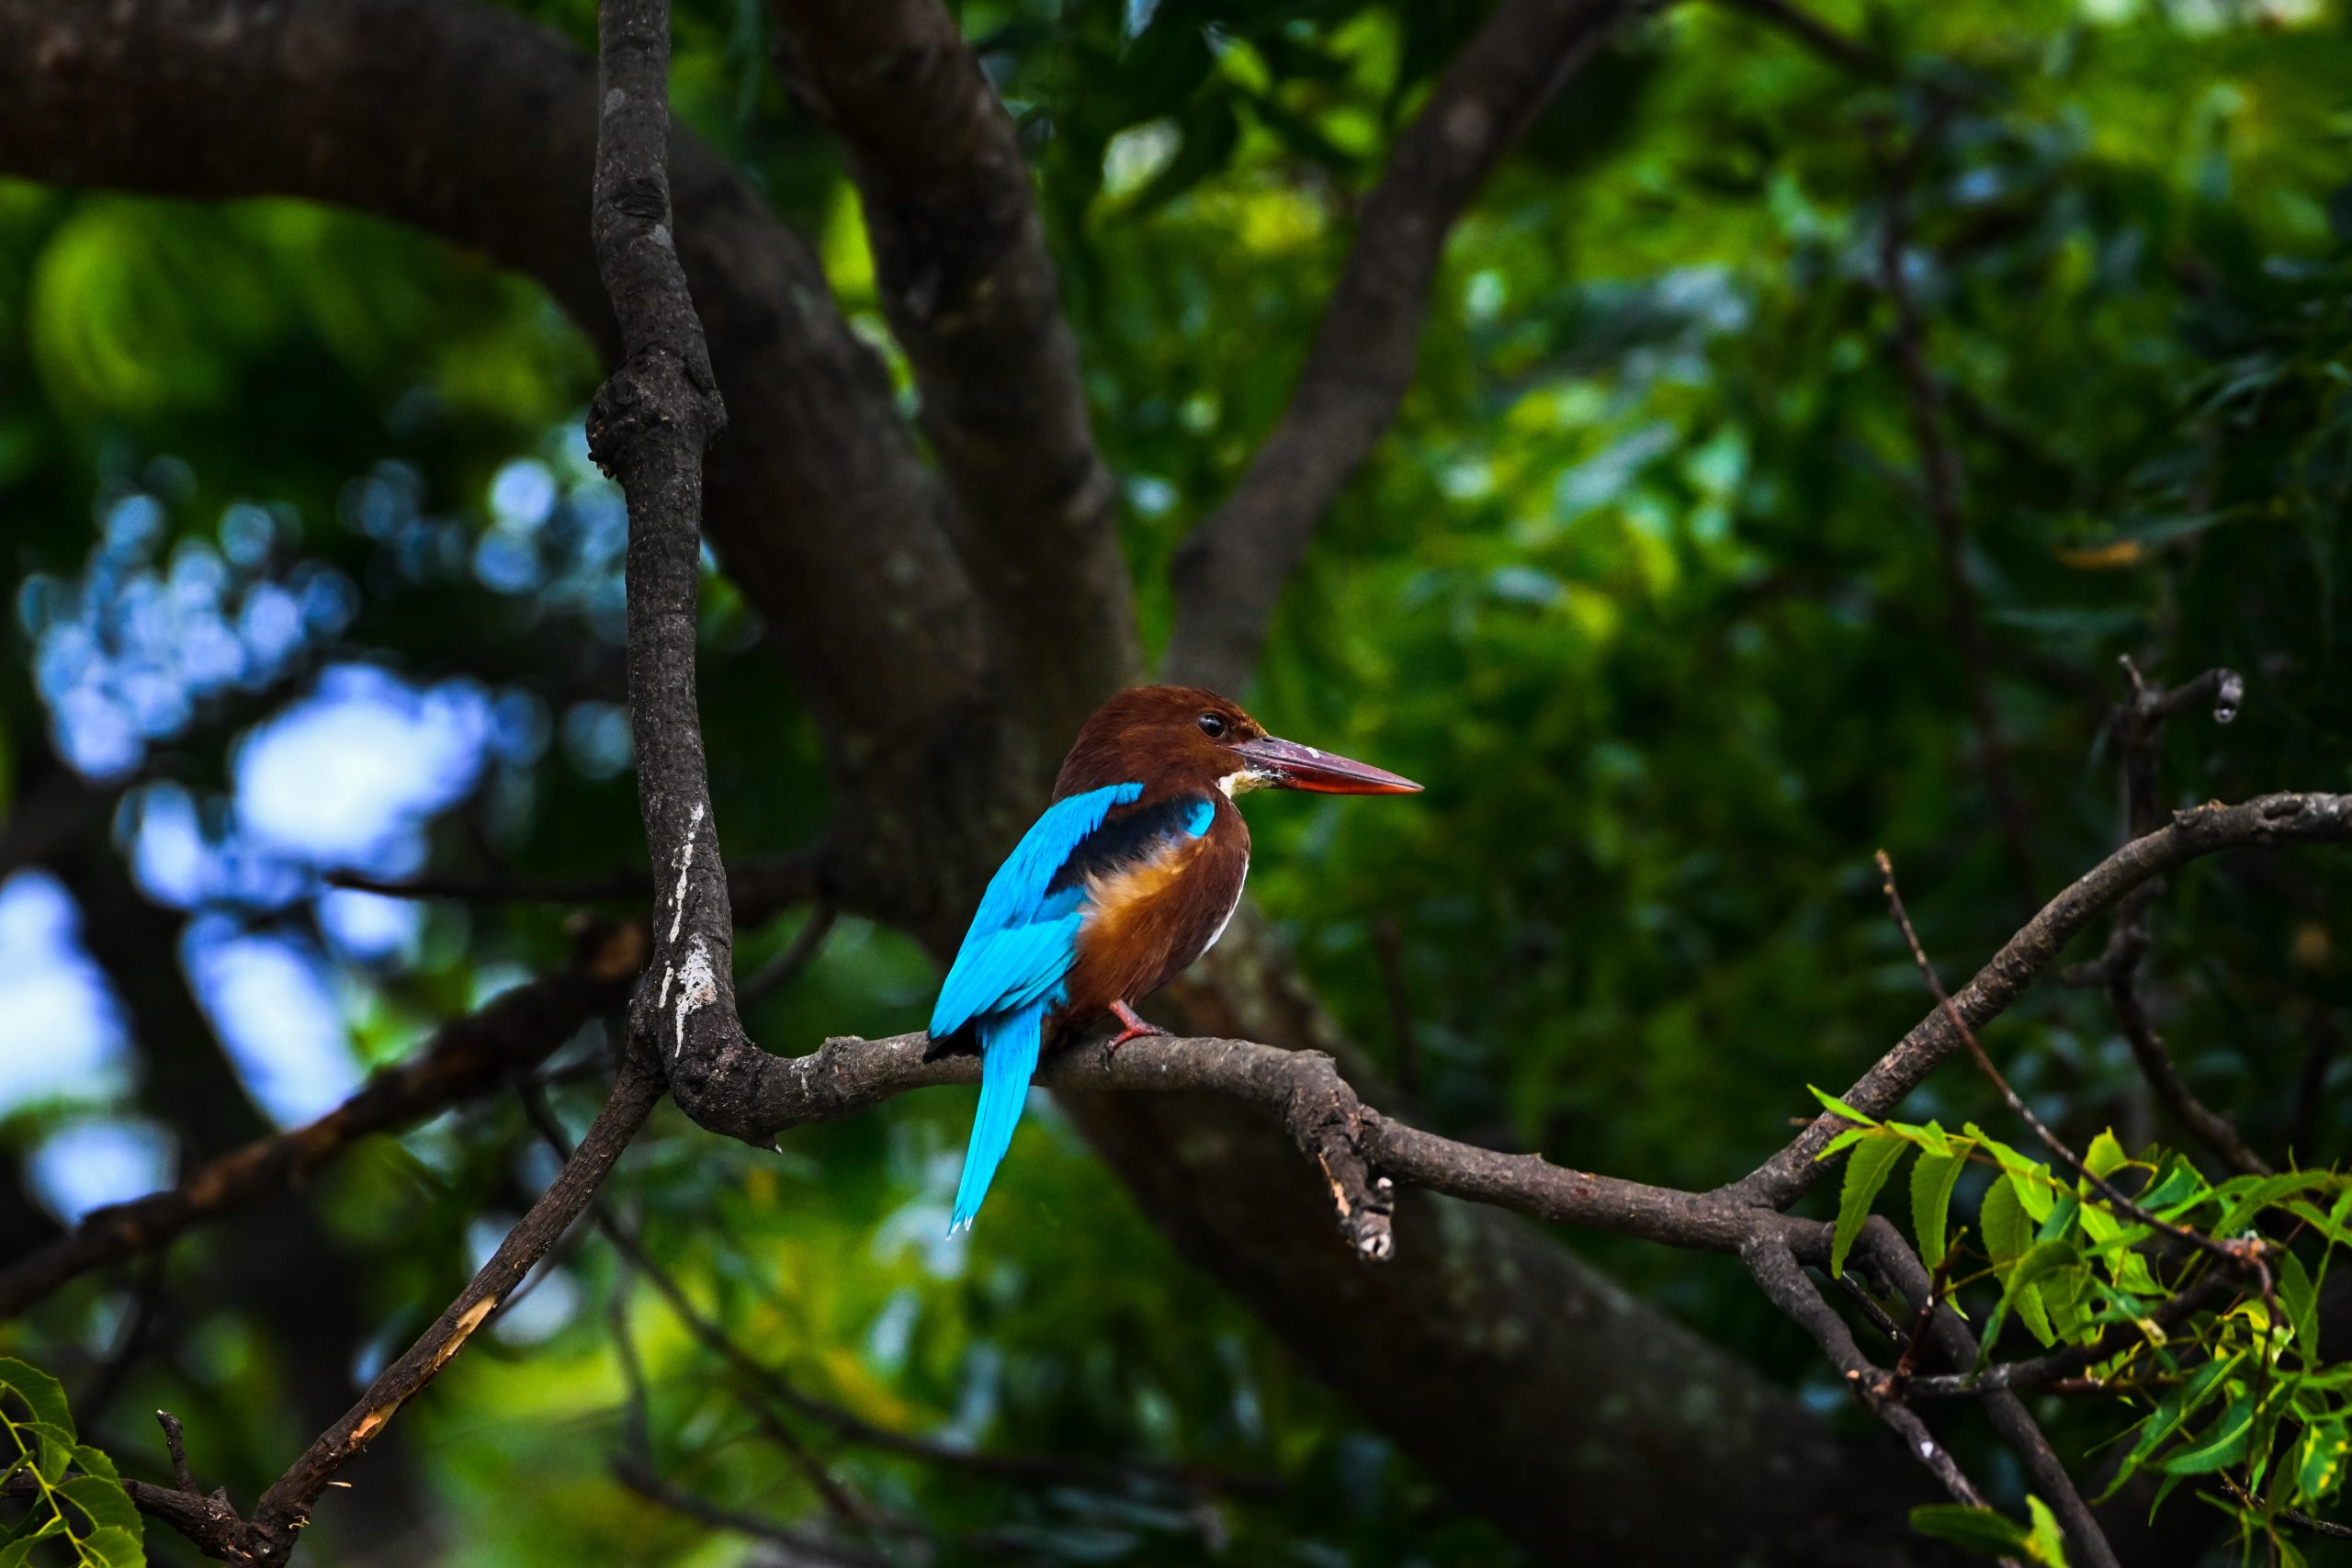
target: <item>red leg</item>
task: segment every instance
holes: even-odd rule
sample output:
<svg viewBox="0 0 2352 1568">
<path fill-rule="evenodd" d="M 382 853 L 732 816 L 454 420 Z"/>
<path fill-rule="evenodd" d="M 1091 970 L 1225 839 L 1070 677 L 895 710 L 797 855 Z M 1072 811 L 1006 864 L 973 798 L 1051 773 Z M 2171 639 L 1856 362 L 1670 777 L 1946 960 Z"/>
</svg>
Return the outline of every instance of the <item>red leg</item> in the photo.
<svg viewBox="0 0 2352 1568">
<path fill-rule="evenodd" d="M 1132 1039 L 1148 1036 L 1168 1036 L 1170 1032 L 1142 1020 L 1123 999 L 1111 1003 L 1111 1010 L 1123 1026 L 1122 1031 L 1104 1043 L 1105 1055 L 1115 1053 L 1118 1047 Z"/>
</svg>

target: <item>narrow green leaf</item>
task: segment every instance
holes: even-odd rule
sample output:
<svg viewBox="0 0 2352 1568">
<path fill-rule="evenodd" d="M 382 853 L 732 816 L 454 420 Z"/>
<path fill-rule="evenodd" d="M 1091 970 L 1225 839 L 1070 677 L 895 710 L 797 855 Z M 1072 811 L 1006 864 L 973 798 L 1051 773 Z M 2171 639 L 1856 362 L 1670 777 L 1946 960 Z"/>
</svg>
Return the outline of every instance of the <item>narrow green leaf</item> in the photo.
<svg viewBox="0 0 2352 1568">
<path fill-rule="evenodd" d="M 2187 1448 L 2164 1461 L 2161 1468 L 2168 1473 L 2178 1475 L 2207 1473 L 2237 1461 L 2243 1456 L 2255 1416 L 2255 1400 L 2250 1393 L 2235 1399 L 2210 1429 Z"/>
<path fill-rule="evenodd" d="M 1824 1108 L 1864 1127 L 1877 1127 L 1877 1121 L 1861 1113 L 1817 1087 L 1808 1084 L 1807 1088 Z"/>
<path fill-rule="evenodd" d="M 2141 1435 L 2098 1501 L 2111 1497 L 2163 1443 L 2178 1431 L 2206 1400 L 2223 1385 L 2228 1373 L 2244 1359 L 2244 1352 L 2236 1352 L 2200 1367 L 2184 1384 L 2167 1393 L 2141 1425 Z"/>
<path fill-rule="evenodd" d="M 2058 1337 L 2039 1285 L 2030 1285 L 2018 1291 L 2001 1304 L 2013 1311 L 2028 1330 L 2044 1348 L 2054 1348 Z M 1996 1321 L 2000 1312 L 1996 1309 Z"/>
<path fill-rule="evenodd" d="M 1866 1224 L 1877 1195 L 1911 1144 L 1895 1135 L 1885 1135 L 1871 1138 L 1857 1145 L 1848 1157 L 1834 1234 L 1831 1264 L 1833 1278 L 1841 1275 L 1843 1264 L 1862 1226 Z"/>
<path fill-rule="evenodd" d="M 2180 1156 L 2176 1156 L 2156 1183 L 2137 1198 L 2140 1206 L 2168 1219 L 2176 1216 L 2165 1212 L 2179 1205 L 2201 1202 L 2211 1193 L 2203 1176 Z"/>
<path fill-rule="evenodd" d="M 2301 1259 L 2290 1252 L 2282 1262 L 2278 1281 L 2278 1293 L 2286 1312 L 2304 1364 L 2315 1367 L 2319 1364 L 2317 1306 L 2317 1291 Z"/>
<path fill-rule="evenodd" d="M 1924 1263 L 1931 1269 L 1940 1265 L 1946 1254 L 1949 1210 L 1957 1179 L 1967 1163 L 1959 1152 L 1942 1154 L 1926 1152 L 1915 1164 L 1911 1179 L 1911 1197 L 1915 1233 Z"/>
<path fill-rule="evenodd" d="M 2028 1549 L 2030 1537 L 2026 1528 L 1988 1507 L 1973 1507 L 1951 1503 L 1913 1507 L 1909 1516 L 1912 1528 L 1919 1533 L 1992 1557 L 2012 1555 Z"/>
<path fill-rule="evenodd" d="M 2289 1171 L 2254 1181 L 2238 1191 L 2212 1229 L 2217 1235 L 2229 1236 L 2241 1233 L 2261 1211 L 2287 1197 L 2335 1184 L 2339 1178 L 2326 1171 Z"/>
<path fill-rule="evenodd" d="M 1871 1135 L 1873 1129 L 1859 1127 L 1853 1127 L 1838 1134 L 1815 1157 L 1817 1162 L 1826 1162 L 1855 1143 Z"/>
</svg>

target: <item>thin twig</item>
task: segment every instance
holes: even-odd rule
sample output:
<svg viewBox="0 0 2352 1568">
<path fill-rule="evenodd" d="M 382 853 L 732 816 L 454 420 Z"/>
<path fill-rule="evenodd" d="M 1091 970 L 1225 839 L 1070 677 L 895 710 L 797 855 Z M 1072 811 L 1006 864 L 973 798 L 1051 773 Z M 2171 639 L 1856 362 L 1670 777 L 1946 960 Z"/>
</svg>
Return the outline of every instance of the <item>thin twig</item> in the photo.
<svg viewBox="0 0 2352 1568">
<path fill-rule="evenodd" d="M 2259 1240 L 2222 1241 L 2163 1220 L 2136 1203 L 2102 1177 L 2092 1172 L 2014 1089 L 1988 1056 L 1946 992 L 1920 942 L 1901 899 L 1890 857 L 1882 849 L 1874 857 L 1883 877 L 1883 888 L 1925 982 L 1974 1061 L 2011 1110 L 2072 1175 L 2090 1185 L 2116 1212 L 2176 1240 L 2205 1252 L 2233 1269 L 2257 1273 L 2267 1280 L 2266 1245 Z"/>
<path fill-rule="evenodd" d="M 712 1528 L 744 1535 L 775 1550 L 775 1562 L 798 1568 L 889 1568 L 889 1559 L 879 1552 L 845 1544 L 755 1515 L 707 1501 L 662 1479 L 642 1461 L 625 1456 L 613 1461 L 612 1472 L 621 1483 L 642 1497 Z"/>
<path fill-rule="evenodd" d="M 870 1527 L 882 1520 L 876 1510 L 849 1491 L 813 1452 L 763 1406 L 747 1401 L 747 1405 L 772 1441 L 784 1450 L 836 1517 Z M 622 1297 L 632 1274 L 642 1274 L 675 1309 L 684 1295 L 674 1280 L 655 1264 L 631 1228 L 624 1224 L 604 1202 L 592 1203 L 589 1214 L 613 1245 L 622 1265 L 615 1293 Z M 616 1305 L 613 1331 L 630 1396 L 625 1417 L 625 1431 L 631 1440 L 631 1452 L 650 1465 L 652 1453 L 641 1369 L 620 1307 Z M 521 1096 L 526 1117 L 545 1143 L 562 1159 L 570 1159 L 570 1145 L 541 1095 L 526 1089 Z M 701 1338 L 700 1325 L 689 1323 Z"/>
<path fill-rule="evenodd" d="M 1920 162 L 1940 126 L 1940 112 L 1888 163 L 1880 238 L 1880 281 L 1895 314 L 1892 343 L 1920 457 L 1924 499 L 1937 535 L 1945 576 L 1949 626 L 1962 664 L 1983 770 L 2009 868 L 2025 911 L 2039 905 L 2027 816 L 2014 780 L 1993 696 L 1990 646 L 1984 628 L 1970 566 L 1961 460 L 1944 423 L 1939 389 L 1928 357 L 1925 325 L 1905 271 L 1906 211 Z"/>
<path fill-rule="evenodd" d="M 2057 1510 L 2082 1568 L 2121 1568 L 2098 1522 L 2029 1410 L 2015 1393 L 2001 1390 L 1986 1394 L 1983 1408 L 1995 1429 L 2023 1464 L 2032 1486 Z M 1956 1366 L 1972 1365 L 1975 1353 L 1974 1339 L 1967 1325 L 1950 1306 L 1937 1303 L 1934 1282 L 1915 1251 L 1884 1216 L 1874 1216 L 1865 1224 L 1860 1246 L 1866 1262 L 1883 1277 L 1891 1287 L 1928 1315 L 1928 1328 L 1948 1361 Z"/>
<path fill-rule="evenodd" d="M 2064 978 L 2073 984 L 2104 984 L 2120 1032 L 2151 1089 L 2185 1128 L 2234 1172 L 2267 1176 L 2273 1168 L 2248 1146 L 2230 1119 L 2204 1104 L 2188 1087 L 2157 1034 L 2138 990 L 2139 970 L 2152 945 L 2151 918 L 2163 884 L 2152 881 L 2119 904 L 2106 949 L 2098 959 L 2070 971 Z M 2119 660 L 2131 686 L 2129 695 L 2114 708 L 2108 728 L 2120 756 L 2122 784 L 2122 835 L 2125 842 L 2157 829 L 2161 822 L 2161 746 L 2168 718 L 2209 704 L 2217 725 L 2233 722 L 2244 700 L 2244 681 L 2233 670 L 2214 668 L 2169 691 L 2147 679 L 2128 654 Z"/>
<path fill-rule="evenodd" d="M 2132 1343 L 2148 1343 L 2148 1332 L 2136 1321 L 2109 1325 L 2097 1339 L 2087 1344 L 2068 1346 L 2027 1360 L 1994 1363 L 1979 1371 L 1915 1377 L 1905 1389 L 1907 1398 L 1972 1398 L 1997 1393 L 2035 1393 L 2049 1390 L 2098 1364 L 2122 1354 Z M 2145 1323 L 2161 1335 L 2199 1312 L 2213 1307 L 2243 1288 L 2229 1273 L 2213 1271 L 2159 1303 L 2146 1314 Z"/>
<path fill-rule="evenodd" d="M 200 1492 L 193 1478 L 186 1453 L 184 1430 L 180 1420 L 171 1412 L 157 1410 L 155 1416 L 163 1432 L 175 1483 L 182 1493 L 195 1495 Z"/>
<path fill-rule="evenodd" d="M 2330 1539 L 2352 1540 L 2352 1527 L 2320 1519 L 2294 1508 L 2281 1507 L 2274 1511 L 2276 1517 Z M 2240 1505 L 2260 1510 L 2266 1506 L 2225 1473 L 2217 1472 L 2215 1479 Z"/>
<path fill-rule="evenodd" d="M 1980 1029 L 2017 1000 L 2073 939 L 2134 889 L 2196 859 L 2230 848 L 2352 841 L 2352 795 L 2273 795 L 2233 805 L 2211 803 L 2177 812 L 2163 829 L 2125 844 L 2057 895 L 1988 960 L 1947 1008 L 1939 1004 L 1838 1097 L 1868 1116 L 1887 1116 L 1927 1076 L 1964 1047 L 1954 1020 Z M 1818 1113 L 1800 1135 L 1722 1194 L 1752 1204 L 1786 1209 L 1823 1177 L 1820 1152 L 1850 1123 L 1836 1112 Z"/>
</svg>

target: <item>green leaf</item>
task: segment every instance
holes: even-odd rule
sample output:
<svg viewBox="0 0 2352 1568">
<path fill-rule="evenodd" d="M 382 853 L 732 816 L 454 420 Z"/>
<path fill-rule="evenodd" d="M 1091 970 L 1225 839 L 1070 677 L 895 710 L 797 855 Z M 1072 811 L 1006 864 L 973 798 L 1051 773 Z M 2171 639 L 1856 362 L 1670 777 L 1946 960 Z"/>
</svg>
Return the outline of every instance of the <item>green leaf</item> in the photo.
<svg viewBox="0 0 2352 1568">
<path fill-rule="evenodd" d="M 1848 1157 L 1834 1234 L 1831 1265 L 1832 1277 L 1841 1276 L 1843 1264 L 1859 1233 L 1869 1218 L 1873 1201 L 1903 1156 L 1913 1146 L 1901 1137 L 1890 1134 L 1873 1137 L 1858 1145 Z"/>
<path fill-rule="evenodd" d="M 2352 1232 L 2311 1203 L 2298 1200 L 2285 1204 L 2287 1211 L 2307 1224 L 2327 1241 L 2336 1245 L 2352 1246 Z"/>
<path fill-rule="evenodd" d="M 93 1530 L 115 1524 L 135 1534 L 140 1530 L 140 1516 L 119 1482 L 95 1475 L 79 1475 L 62 1483 L 55 1488 L 58 1498 L 72 1505 L 86 1517 Z"/>
<path fill-rule="evenodd" d="M 2143 1256 L 2137 1252 L 2129 1250 L 2114 1254 L 2109 1260 L 2113 1279 L 2118 1288 L 2137 1295 L 2150 1296 L 2168 1294 L 2153 1274 Z"/>
<path fill-rule="evenodd" d="M 2084 1164 L 2090 1176 L 2103 1179 L 2130 1163 L 2129 1157 L 2110 1130 L 2104 1130 L 2095 1137 L 2085 1156 Z"/>
<path fill-rule="evenodd" d="M 1912 1527 L 1917 1532 L 1991 1557 L 2009 1556 L 2030 1550 L 2030 1536 L 2026 1528 L 1988 1507 L 1939 1504 L 1913 1507 L 1909 1517 Z"/>
<path fill-rule="evenodd" d="M 33 1537 L 25 1537 L 0 1547 L 0 1568 L 22 1568 L 36 1542 Z"/>
<path fill-rule="evenodd" d="M 1980 1227 L 1989 1254 L 1996 1263 L 2005 1263 L 2022 1255 L 2031 1242 L 2031 1231 L 2018 1198 L 2015 1179 L 2005 1175 L 1994 1181 L 1980 1207 Z"/>
<path fill-rule="evenodd" d="M 19 1425 L 19 1433 L 28 1430 L 38 1435 L 38 1455 L 35 1461 L 35 1468 L 45 1481 L 52 1484 L 62 1479 L 69 1466 L 72 1454 L 76 1445 L 69 1433 L 46 1422 Z"/>
<path fill-rule="evenodd" d="M 1859 1111 L 1815 1086 L 1808 1084 L 1807 1088 L 1824 1108 L 1864 1127 L 1875 1127 L 1879 1125 L 1877 1121 Z"/>
<path fill-rule="evenodd" d="M 76 1439 L 74 1427 L 62 1386 L 56 1379 L 19 1359 L 0 1357 L 0 1389 L 14 1393 L 30 1410 L 32 1419 L 62 1431 L 70 1448 Z"/>
<path fill-rule="evenodd" d="M 1817 1162 L 1827 1161 L 1852 1145 L 1872 1134 L 1873 1128 L 1853 1127 L 1839 1133 L 1825 1146 L 1815 1157 Z"/>
<path fill-rule="evenodd" d="M 2213 1227 L 2215 1235 L 2229 1236 L 2241 1233 L 2258 1213 L 2281 1200 L 2301 1192 L 2333 1185 L 2338 1179 L 2333 1173 L 2322 1171 L 2290 1171 L 2254 1181 L 2238 1192 Z"/>
<path fill-rule="evenodd" d="M 2319 1363 L 2317 1310 L 2317 1291 L 2301 1259 L 2290 1252 L 2282 1263 L 2278 1281 L 2278 1294 L 2286 1310 L 2303 1363 L 2315 1368 Z"/>
<path fill-rule="evenodd" d="M 1946 1254 L 1949 1208 L 1957 1180 L 1966 1163 L 1963 1156 L 1958 1153 L 1941 1154 L 1924 1152 L 1914 1168 L 1911 1179 L 1911 1197 L 1915 1232 L 1923 1262 L 1931 1269 L 1940 1265 Z"/>
<path fill-rule="evenodd" d="M 2341 1482 L 2347 1450 L 2352 1450 L 2352 1438 L 2348 1438 L 2344 1423 L 2340 1420 L 2306 1428 L 2298 1449 L 2296 1486 L 2298 1500 L 2306 1505 L 2324 1504 Z"/>
<path fill-rule="evenodd" d="M 2244 1454 L 2256 1413 L 2256 1401 L 2250 1393 L 2238 1396 L 2208 1431 L 2186 1449 L 2168 1457 L 2160 1467 L 2166 1472 L 2180 1475 L 2205 1473 L 2236 1462 Z"/>
<path fill-rule="evenodd" d="M 2008 1145 L 1986 1134 L 1972 1122 L 1966 1132 L 1995 1157 L 2014 1185 L 2018 1202 L 2036 1225 L 2048 1218 L 2055 1203 L 2055 1185 L 2045 1164 L 2030 1159 Z"/>
<path fill-rule="evenodd" d="M 72 1468 L 83 1473 L 100 1477 L 119 1485 L 121 1479 L 119 1470 L 108 1455 L 99 1449 L 85 1444 L 75 1447 L 71 1457 Z"/>
<path fill-rule="evenodd" d="M 2200 1367 L 2184 1384 L 2166 1393 L 2142 1424 L 2141 1435 L 2099 1500 L 2112 1496 L 2161 1444 L 2179 1430 L 2210 1396 L 2223 1386 L 2227 1375 L 2244 1358 L 2244 1352 L 2235 1352 Z"/>
<path fill-rule="evenodd" d="M 2052 1568 L 2068 1568 L 2062 1530 L 2052 1510 L 2038 1496 L 2029 1495 L 2027 1502 L 2032 1526 L 2026 1546 L 2033 1561 Z"/>
<path fill-rule="evenodd" d="M 2180 1156 L 2175 1156 L 2159 1180 L 2138 1198 L 2139 1206 L 2167 1218 L 2174 1217 L 2165 1212 L 2177 1206 L 2202 1201 L 2211 1193 L 2202 1175 Z"/>
<path fill-rule="evenodd" d="M 107 1568 L 144 1568 L 146 1559 L 141 1537 L 119 1527 L 108 1526 L 94 1532 L 81 1543 L 83 1550 Z"/>
</svg>

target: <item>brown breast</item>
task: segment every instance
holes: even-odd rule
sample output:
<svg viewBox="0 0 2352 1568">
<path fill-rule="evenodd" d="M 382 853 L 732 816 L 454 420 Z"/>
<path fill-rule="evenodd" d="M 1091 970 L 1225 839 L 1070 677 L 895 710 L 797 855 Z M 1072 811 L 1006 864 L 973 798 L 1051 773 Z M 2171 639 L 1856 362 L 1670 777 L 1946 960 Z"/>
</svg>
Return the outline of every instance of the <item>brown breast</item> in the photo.
<svg viewBox="0 0 2352 1568">
<path fill-rule="evenodd" d="M 1217 939 L 1237 905 L 1248 873 L 1250 848 L 1247 828 L 1230 801 L 1219 796 L 1209 830 L 1198 839 L 1178 841 L 1164 853 L 1089 880 L 1089 912 L 1078 936 L 1078 953 L 1061 1017 L 1075 1021 L 1109 1008 L 1114 1001 L 1136 1002 L 1160 987 L 1197 959 Z"/>
</svg>

